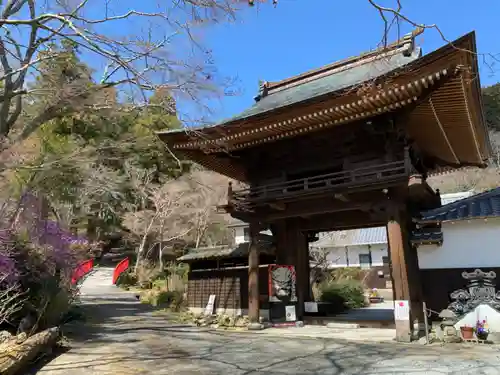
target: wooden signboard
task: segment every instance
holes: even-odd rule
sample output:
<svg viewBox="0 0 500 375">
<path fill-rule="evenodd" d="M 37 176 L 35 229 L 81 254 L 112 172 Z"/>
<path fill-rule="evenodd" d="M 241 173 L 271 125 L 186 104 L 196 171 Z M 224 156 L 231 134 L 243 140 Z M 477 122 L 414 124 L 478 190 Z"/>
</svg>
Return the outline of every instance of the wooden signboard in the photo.
<svg viewBox="0 0 500 375">
<path fill-rule="evenodd" d="M 214 312 L 214 307 L 216 295 L 211 294 L 209 297 L 208 303 L 207 303 L 204 314 L 207 315 L 212 315 Z"/>
</svg>

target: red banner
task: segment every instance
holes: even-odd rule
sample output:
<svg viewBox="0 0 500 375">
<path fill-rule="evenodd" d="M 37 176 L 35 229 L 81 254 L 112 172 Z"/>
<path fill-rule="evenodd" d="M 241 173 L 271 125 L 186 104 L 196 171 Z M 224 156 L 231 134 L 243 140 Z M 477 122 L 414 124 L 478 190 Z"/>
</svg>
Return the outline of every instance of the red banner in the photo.
<svg viewBox="0 0 500 375">
<path fill-rule="evenodd" d="M 114 270 L 113 275 L 113 279 L 112 281 L 115 285 L 120 275 L 124 272 L 129 268 L 130 264 L 129 258 L 126 258 L 124 259 L 118 263 Z"/>
<path fill-rule="evenodd" d="M 80 263 L 74 271 L 72 276 L 71 283 L 74 285 L 86 275 L 93 269 L 93 259 L 91 259 L 84 262 Z"/>
</svg>

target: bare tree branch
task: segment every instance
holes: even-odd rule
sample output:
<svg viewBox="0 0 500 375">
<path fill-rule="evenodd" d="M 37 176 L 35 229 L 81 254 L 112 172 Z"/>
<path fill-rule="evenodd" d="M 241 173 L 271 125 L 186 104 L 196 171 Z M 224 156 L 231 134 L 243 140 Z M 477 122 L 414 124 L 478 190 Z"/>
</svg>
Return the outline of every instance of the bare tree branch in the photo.
<svg viewBox="0 0 500 375">
<path fill-rule="evenodd" d="M 8 147 L 6 140 L 23 113 L 23 105 L 28 97 L 34 101 L 40 93 L 28 87 L 27 80 L 28 74 L 36 73 L 39 65 L 56 57 L 58 53 L 51 53 L 51 46 L 65 41 L 73 43 L 85 54 L 102 62 L 104 67 L 99 83 L 92 91 L 101 91 L 112 86 L 125 91 L 129 101 L 138 105 L 147 101 L 148 93 L 162 88 L 170 90 L 173 95 L 197 101 L 202 105 L 204 95 L 220 95 L 225 91 L 219 89 L 230 81 L 219 78 L 211 57 L 211 52 L 198 41 L 194 30 L 210 23 L 234 19 L 238 1 L 226 0 L 182 0 L 157 4 L 158 11 L 151 11 L 150 3 L 139 4 L 134 8 L 121 13 L 114 12 L 113 5 L 119 6 L 117 0 L 109 0 L 104 3 L 93 0 L 66 1 L 48 0 L 43 3 L 32 0 L 10 0 L 3 7 L 0 2 L 0 135 L 3 149 Z M 69 90 L 62 90 L 52 96 L 49 105 L 32 118 L 23 118 L 20 140 L 24 139 L 42 124 L 62 114 L 68 114 L 80 109 L 76 103 L 84 101 L 90 93 L 82 92 L 74 93 Z M 183 49 L 174 50 L 182 45 L 177 45 L 175 40 L 187 42 L 191 47 L 190 54 L 180 53 Z M 132 21 L 145 27 L 127 35 Z M 175 51 L 179 56 L 173 58 Z"/>
</svg>

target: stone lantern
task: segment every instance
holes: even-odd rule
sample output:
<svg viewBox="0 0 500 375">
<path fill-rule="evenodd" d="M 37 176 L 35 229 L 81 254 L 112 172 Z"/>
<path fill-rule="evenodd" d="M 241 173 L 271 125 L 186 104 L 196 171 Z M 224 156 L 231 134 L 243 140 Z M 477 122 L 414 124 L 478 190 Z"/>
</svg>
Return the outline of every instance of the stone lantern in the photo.
<svg viewBox="0 0 500 375">
<path fill-rule="evenodd" d="M 448 309 L 445 309 L 440 312 L 439 316 L 442 320 L 440 325 L 442 333 L 442 340 L 449 343 L 452 342 L 459 342 L 461 341 L 457 331 L 454 326 L 456 322 L 457 318 L 456 314 L 452 311 Z"/>
</svg>

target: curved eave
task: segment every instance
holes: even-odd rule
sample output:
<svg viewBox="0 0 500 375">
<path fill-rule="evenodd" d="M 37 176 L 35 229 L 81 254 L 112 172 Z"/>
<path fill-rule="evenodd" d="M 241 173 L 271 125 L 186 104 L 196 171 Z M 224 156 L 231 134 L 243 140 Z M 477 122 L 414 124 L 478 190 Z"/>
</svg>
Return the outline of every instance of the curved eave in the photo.
<svg viewBox="0 0 500 375">
<path fill-rule="evenodd" d="M 448 81 L 414 109 L 408 120 L 408 131 L 422 149 L 424 153 L 435 159 L 437 165 L 442 167 L 449 166 L 456 168 L 467 166 L 473 166 L 484 167 L 491 154 L 491 146 L 483 112 L 474 33 L 470 33 L 454 42 L 429 55 L 423 57 L 421 61 L 437 67 L 451 63 L 462 68 L 461 74 Z"/>
<path fill-rule="evenodd" d="M 320 102 L 305 106 L 299 105 L 285 114 L 273 115 L 274 112 L 259 120 L 250 119 L 230 125 L 225 124 L 201 129 L 187 129 L 175 132 L 157 134 L 175 152 L 180 152 L 201 165 L 241 181 L 245 181 L 245 172 L 236 159 L 231 156 L 231 152 L 264 143 L 275 142 L 285 138 L 297 136 L 403 109 L 410 108 L 406 128 L 428 158 L 434 160 L 437 168 L 445 167 L 458 168 L 469 166 L 484 167 L 491 154 L 491 147 L 483 113 L 474 33 L 469 33 L 454 42 L 420 58 L 403 69 L 385 77 L 383 90 L 360 97 L 354 88 L 341 95 L 334 93 Z"/>
<path fill-rule="evenodd" d="M 166 141 L 171 141 L 174 150 L 193 150 L 202 149 L 208 152 L 217 152 L 247 148 L 258 144 L 271 142 L 298 135 L 321 130 L 331 127 L 372 117 L 385 113 L 405 108 L 409 105 L 416 104 L 422 96 L 426 96 L 430 91 L 458 73 L 453 66 L 438 70 L 412 80 L 406 79 L 397 81 L 390 85 L 385 90 L 377 91 L 372 95 L 368 95 L 361 98 L 355 94 L 342 97 L 341 103 L 335 101 L 328 107 L 320 109 L 285 119 L 281 121 L 269 122 L 264 125 L 252 127 L 246 130 L 236 131 L 224 134 L 221 128 L 217 137 L 209 136 L 206 132 L 202 134 L 194 132 L 184 132 L 184 142 L 172 142 L 176 138 L 181 137 L 180 133 L 170 134 L 158 134 Z M 218 127 L 212 127 L 211 132 Z"/>
</svg>

